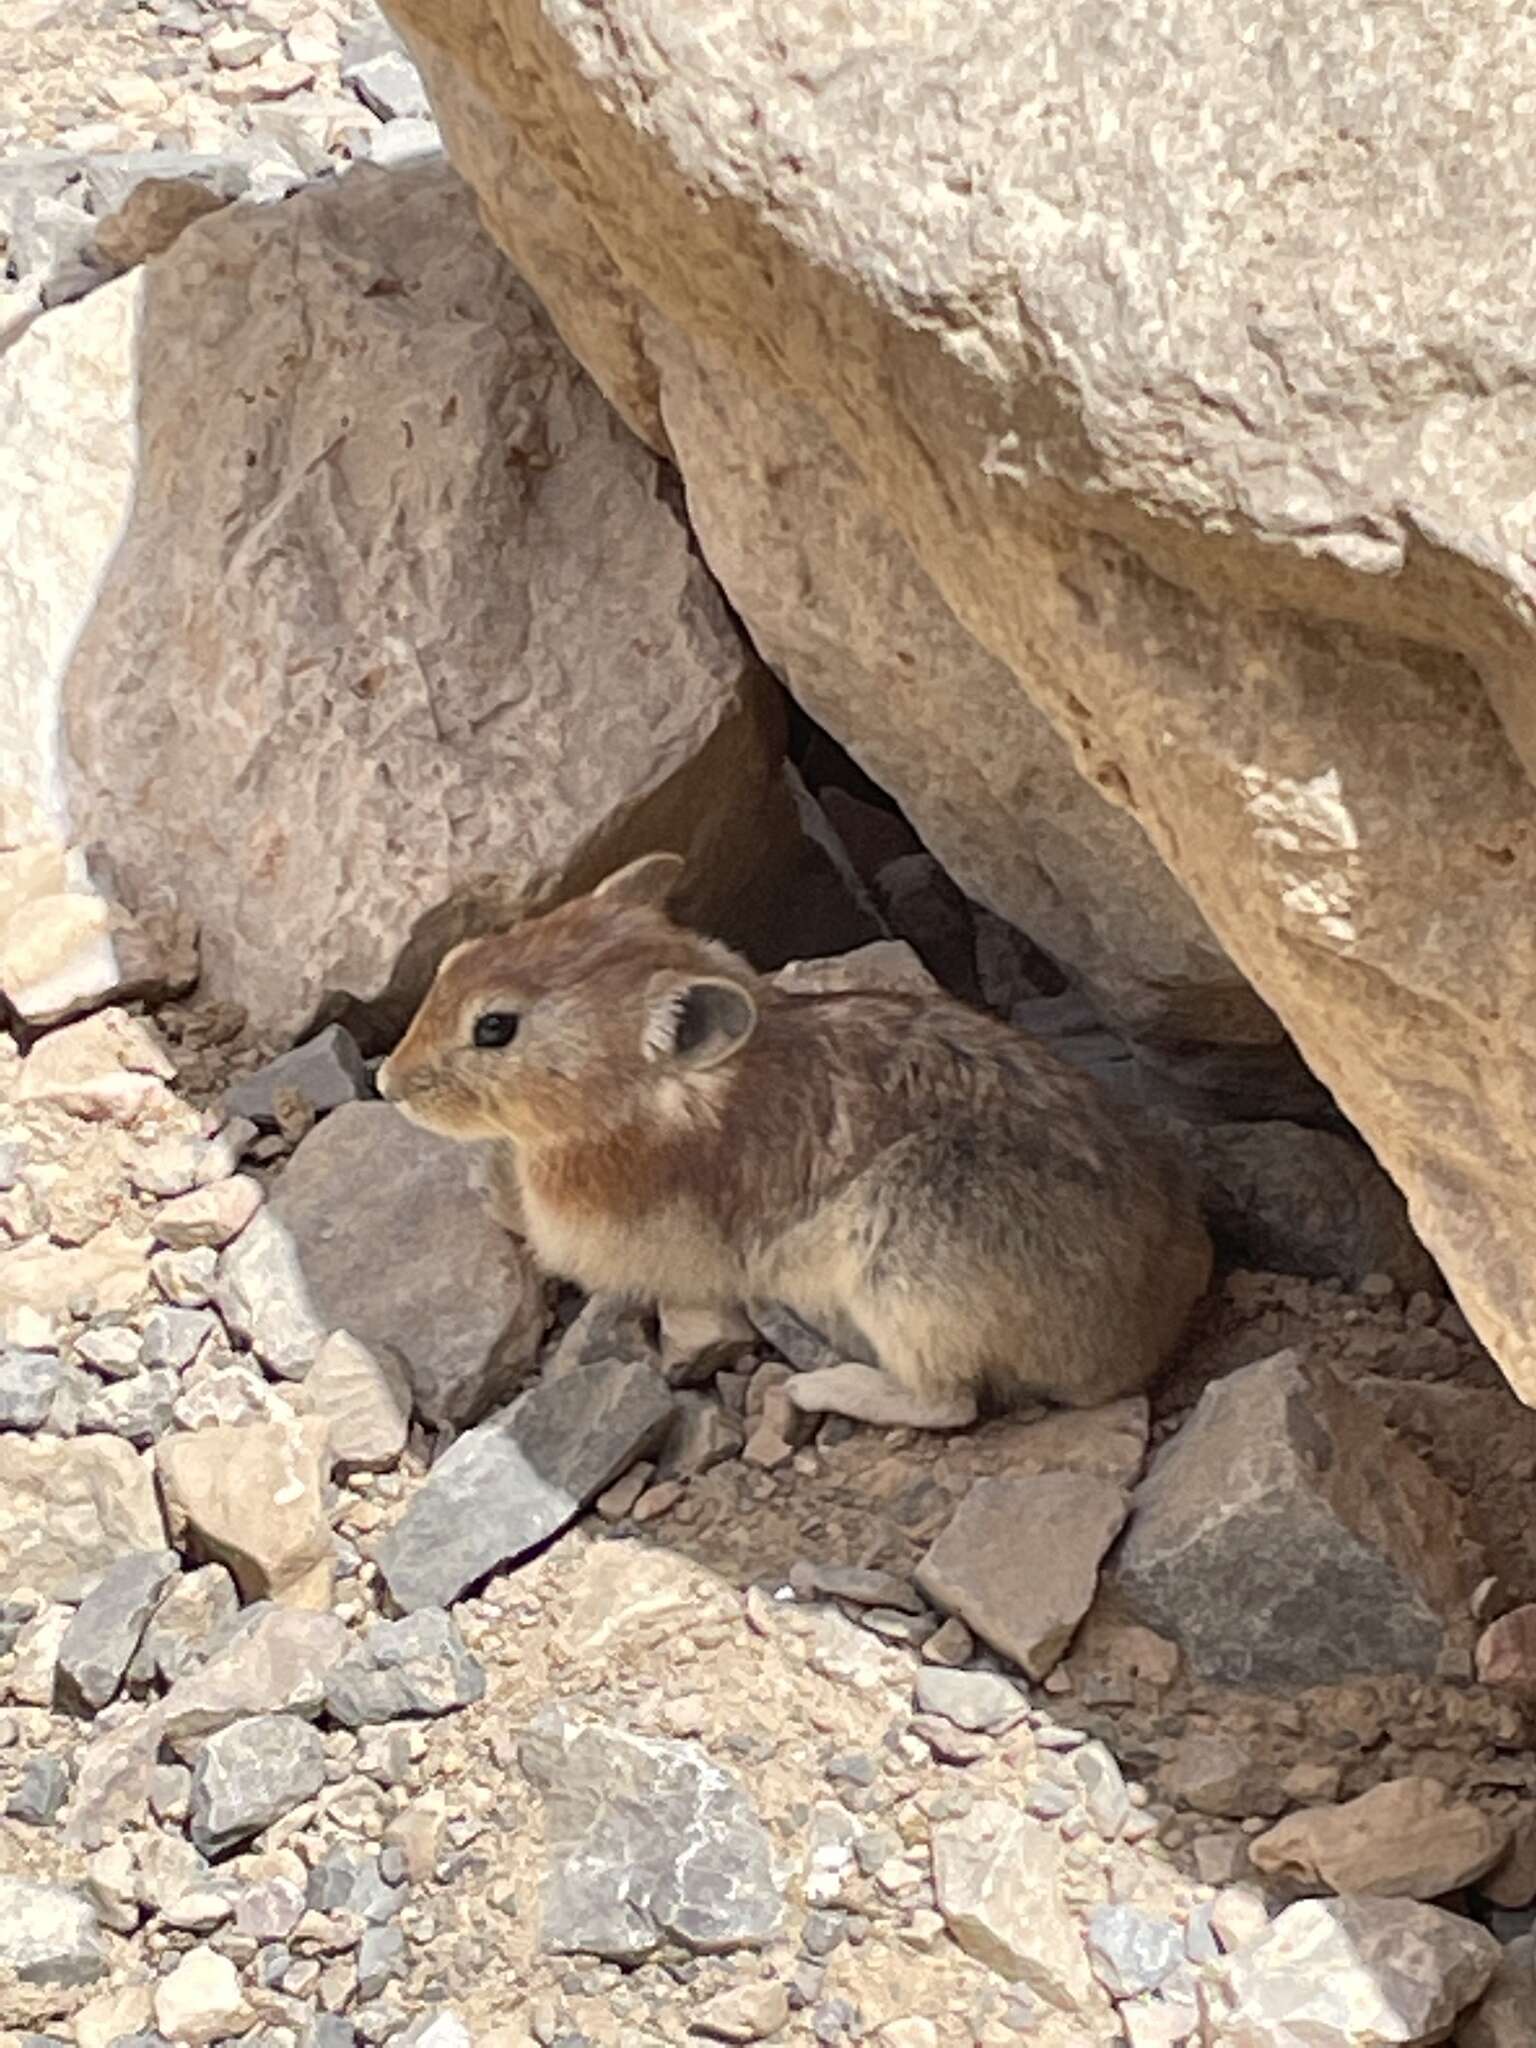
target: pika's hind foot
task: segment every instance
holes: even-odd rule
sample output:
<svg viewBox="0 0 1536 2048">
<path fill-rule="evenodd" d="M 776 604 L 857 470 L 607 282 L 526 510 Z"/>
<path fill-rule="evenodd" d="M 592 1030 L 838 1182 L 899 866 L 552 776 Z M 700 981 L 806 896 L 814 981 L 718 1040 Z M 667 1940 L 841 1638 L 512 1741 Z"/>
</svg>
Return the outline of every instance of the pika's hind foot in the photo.
<svg viewBox="0 0 1536 2048">
<path fill-rule="evenodd" d="M 977 1405 L 971 1394 L 960 1392 L 944 1396 L 926 1396 L 912 1390 L 886 1372 L 866 1364 L 850 1362 L 801 1374 L 787 1384 L 786 1391 L 794 1407 L 809 1413 L 833 1413 L 878 1426 L 929 1429 L 954 1429 L 966 1427 L 977 1419 Z"/>
</svg>

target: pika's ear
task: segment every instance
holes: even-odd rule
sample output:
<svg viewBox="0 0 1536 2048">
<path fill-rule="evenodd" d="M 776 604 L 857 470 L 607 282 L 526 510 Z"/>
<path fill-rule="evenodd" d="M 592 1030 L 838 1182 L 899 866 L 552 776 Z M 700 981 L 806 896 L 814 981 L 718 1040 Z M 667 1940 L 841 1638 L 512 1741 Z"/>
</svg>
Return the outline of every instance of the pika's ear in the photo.
<svg viewBox="0 0 1536 2048">
<path fill-rule="evenodd" d="M 750 1038 L 758 1020 L 757 1004 L 748 989 L 733 980 L 711 977 L 683 977 L 668 972 L 654 977 L 648 990 L 646 1023 L 642 1048 L 648 1060 L 674 1062 L 696 1070 L 712 1067 L 730 1057 Z"/>
<path fill-rule="evenodd" d="M 592 891 L 593 898 L 606 901 L 652 907 L 661 907 L 675 889 L 685 867 L 684 858 L 676 853 L 662 852 L 640 857 L 611 874 Z"/>
</svg>

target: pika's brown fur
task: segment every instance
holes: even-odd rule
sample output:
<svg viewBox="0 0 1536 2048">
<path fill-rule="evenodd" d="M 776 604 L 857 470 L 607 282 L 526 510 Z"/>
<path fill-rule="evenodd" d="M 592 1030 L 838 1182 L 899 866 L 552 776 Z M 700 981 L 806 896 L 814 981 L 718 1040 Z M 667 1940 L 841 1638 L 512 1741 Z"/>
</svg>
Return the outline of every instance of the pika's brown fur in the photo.
<svg viewBox="0 0 1536 2048">
<path fill-rule="evenodd" d="M 381 1076 L 382 1092 L 422 1125 L 464 1140 L 511 1139 L 526 1233 L 543 1264 L 587 1288 L 688 1308 L 777 1299 L 854 1355 L 879 1359 L 799 1376 L 789 1390 L 798 1405 L 888 1422 L 957 1427 L 986 1407 L 1032 1396 L 1090 1406 L 1145 1387 L 1166 1359 L 1210 1274 L 1211 1246 L 1176 1166 L 1153 1140 L 1134 1137 L 1094 1086 L 1021 1033 L 946 998 L 887 993 L 785 994 L 729 952 L 673 925 L 661 907 L 683 863 L 661 854 L 632 864 L 593 892 L 509 933 L 455 949 Z M 478 1019 L 516 1019 L 510 1044 L 476 1045 Z"/>
</svg>

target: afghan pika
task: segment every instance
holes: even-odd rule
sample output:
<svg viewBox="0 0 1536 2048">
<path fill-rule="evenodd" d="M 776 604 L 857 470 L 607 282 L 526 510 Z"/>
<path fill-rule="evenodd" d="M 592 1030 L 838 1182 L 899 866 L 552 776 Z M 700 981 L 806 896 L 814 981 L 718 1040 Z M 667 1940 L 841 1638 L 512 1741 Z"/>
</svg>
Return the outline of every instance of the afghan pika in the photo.
<svg viewBox="0 0 1536 2048">
<path fill-rule="evenodd" d="M 730 951 L 672 924 L 663 907 L 684 863 L 661 853 L 623 867 L 588 896 L 448 954 L 407 1034 L 379 1073 L 382 1093 L 422 1126 L 466 1141 L 509 1140 L 527 1236 L 544 1266 L 586 1288 L 682 1308 L 779 1300 L 853 1356 L 879 1359 L 804 1373 L 790 1384 L 796 1405 L 883 1424 L 958 1428 L 990 1409 L 1033 1397 L 1084 1407 L 1143 1389 L 1165 1361 L 1211 1274 L 1211 1245 L 1175 1161 L 1155 1141 L 1134 1136 L 1094 1085 L 1020 1032 L 942 996 L 871 992 L 796 995 L 776 989 Z"/>
</svg>

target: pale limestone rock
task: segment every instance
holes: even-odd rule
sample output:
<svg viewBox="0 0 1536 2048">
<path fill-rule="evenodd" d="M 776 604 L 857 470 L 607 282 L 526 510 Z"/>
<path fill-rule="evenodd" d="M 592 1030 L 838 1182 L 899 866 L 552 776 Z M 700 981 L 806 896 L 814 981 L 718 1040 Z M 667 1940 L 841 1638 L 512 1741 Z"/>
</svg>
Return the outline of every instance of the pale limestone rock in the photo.
<svg viewBox="0 0 1536 2048">
<path fill-rule="evenodd" d="M 202 1945 L 189 1951 L 158 1984 L 153 1998 L 156 2027 L 165 2038 L 188 2048 L 207 2048 L 215 2040 L 244 2033 L 253 2023 L 255 2017 L 246 2003 L 234 1963 L 213 1949 Z"/>
<path fill-rule="evenodd" d="M 295 1396 L 304 1410 L 321 1418 L 327 1424 L 332 1471 L 342 1477 L 354 1472 L 387 1470 L 397 1463 L 406 1445 L 411 1409 L 410 1386 L 400 1357 L 385 1346 L 372 1350 L 343 1330 L 337 1330 L 326 1340 Z"/>
<path fill-rule="evenodd" d="M 1536 717 L 1527 685 L 1536 602 L 1524 450 L 1535 406 L 1526 270 L 1533 197 L 1520 135 L 1502 129 L 1468 170 L 1465 109 L 1536 88 L 1536 56 L 1507 9 L 1474 8 L 1447 67 L 1438 18 L 1404 15 L 1385 44 L 1374 13 L 1246 0 L 1238 15 L 1159 0 L 1143 34 L 1094 38 L 1072 12 L 1020 0 L 979 8 L 939 0 L 914 38 L 905 9 L 823 10 L 786 36 L 777 12 L 704 0 L 554 0 L 542 8 L 395 0 L 452 152 L 580 353 L 637 424 L 663 446 L 667 378 L 646 333 L 658 315 L 741 381 L 807 405 L 961 624 L 1011 672 L 1096 787 L 1131 814 L 1408 1198 L 1415 1225 L 1513 1382 L 1536 1398 L 1529 1098 L 1536 1059 L 1529 872 L 1536 845 Z M 1373 108 L 1372 149 L 1339 140 L 1338 80 Z M 730 443 L 692 460 L 728 464 Z"/>
<path fill-rule="evenodd" d="M 1489 1983 L 1500 1956 L 1499 1944 L 1484 1928 L 1432 1906 L 1404 1900 L 1359 1898 L 1303 1901 L 1280 1914 L 1262 1940 L 1202 1972 L 1198 1984 L 1209 2048 L 1425 2048 L 1448 2037 L 1457 2016 L 1475 2001 Z"/>
<path fill-rule="evenodd" d="M 286 1606 L 318 1610 L 329 1606 L 335 1566 L 334 1545 L 324 1510 L 324 1482 L 328 1458 L 328 1425 L 318 1417 L 304 1417 L 295 1422 L 213 1427 L 166 1439 L 156 1447 L 156 1465 L 172 1518 L 185 1526 L 198 1552 L 229 1567 L 246 1601 L 270 1599 Z"/>
<path fill-rule="evenodd" d="M 1473 1882 L 1497 1864 L 1511 1843 L 1510 1822 L 1453 1795 L 1438 1781 L 1417 1776 L 1386 1782 L 1341 1805 L 1311 1808 L 1290 1815 L 1249 1844 L 1251 1861 L 1260 1873 L 1336 1892 L 1433 1900 Z"/>
<path fill-rule="evenodd" d="M 24 1439 L 12 1433 L 0 1433 L 0 1598 L 24 1588 L 46 1596 L 79 1601 L 105 1570 L 128 1551 L 156 1551 L 164 1547 L 165 1533 L 150 1470 L 127 1444 L 106 1436 L 64 1441 Z"/>
<path fill-rule="evenodd" d="M 155 1218 L 156 1241 L 169 1250 L 183 1252 L 206 1247 L 223 1248 L 241 1233 L 261 1205 L 261 1188 L 247 1175 L 236 1174 L 190 1191 L 164 1204 Z"/>
<path fill-rule="evenodd" d="M 1052 1831 L 1002 1801 L 978 1800 L 964 1817 L 936 1828 L 933 1839 L 933 1874 L 939 1909 L 959 1946 L 1011 1982 L 1022 1982 L 1047 2005 L 1083 2015 L 1106 2006 L 1063 1889 L 1063 1851 Z"/>
<path fill-rule="evenodd" d="M 140 430 L 132 509 L 115 554 L 97 547 L 75 580 L 100 589 L 64 676 L 72 796 L 131 913 L 170 897 L 202 927 L 204 991 L 245 1005 L 256 1037 L 272 1043 L 308 1028 L 326 997 L 381 999 L 400 1020 L 446 943 L 590 882 L 628 855 L 667 840 L 693 856 L 690 909 L 717 916 L 798 836 L 777 764 L 782 719 L 772 681 L 733 624 L 649 453 L 627 433 L 566 351 L 537 302 L 479 227 L 472 197 L 442 161 L 309 186 L 281 207 L 228 209 L 189 226 L 118 315 L 132 331 L 102 386 L 115 449 L 129 418 Z M 29 542 L 41 581 L 52 529 L 44 523 Z M 41 431 L 22 387 L 16 431 Z"/>
</svg>

